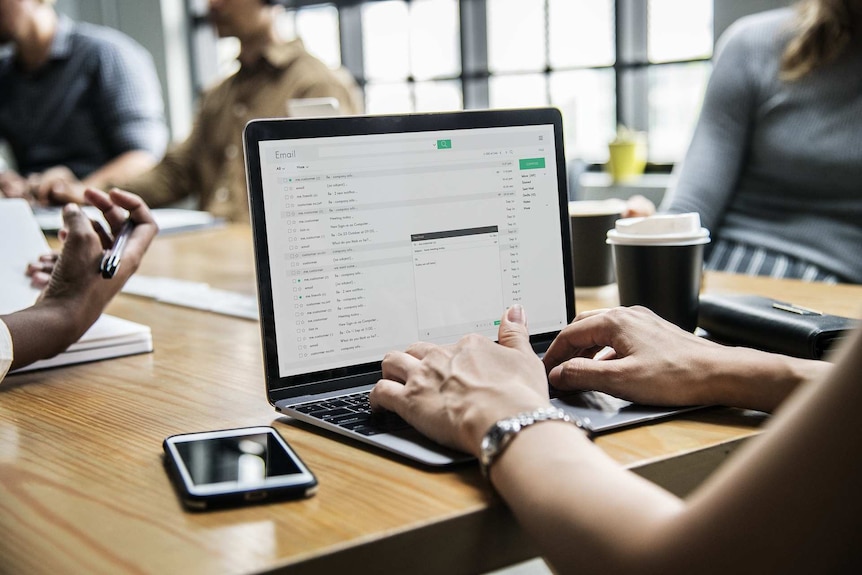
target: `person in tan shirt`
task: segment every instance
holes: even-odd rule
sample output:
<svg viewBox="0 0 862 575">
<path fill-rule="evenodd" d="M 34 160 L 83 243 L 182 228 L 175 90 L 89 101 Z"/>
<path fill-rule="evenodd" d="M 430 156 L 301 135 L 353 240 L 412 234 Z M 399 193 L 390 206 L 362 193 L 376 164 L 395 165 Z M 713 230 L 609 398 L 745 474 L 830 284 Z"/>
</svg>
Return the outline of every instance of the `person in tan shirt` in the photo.
<svg viewBox="0 0 862 575">
<path fill-rule="evenodd" d="M 308 53 L 300 39 L 285 41 L 278 36 L 275 26 L 276 17 L 282 8 L 274 0 L 209 0 L 209 18 L 220 37 L 236 37 L 240 40 L 239 71 L 204 94 L 192 132 L 186 140 L 170 149 L 161 162 L 149 171 L 116 185 L 139 195 L 152 207 L 164 206 L 189 197 L 196 198 L 198 207 L 226 220 L 245 222 L 249 217 L 242 139 L 243 128 L 248 121 L 257 118 L 288 116 L 288 100 L 327 97 L 338 99 L 340 114 L 355 114 L 363 111 L 356 84 Z M 51 197 L 51 203 L 80 202 L 82 197 Z"/>
</svg>

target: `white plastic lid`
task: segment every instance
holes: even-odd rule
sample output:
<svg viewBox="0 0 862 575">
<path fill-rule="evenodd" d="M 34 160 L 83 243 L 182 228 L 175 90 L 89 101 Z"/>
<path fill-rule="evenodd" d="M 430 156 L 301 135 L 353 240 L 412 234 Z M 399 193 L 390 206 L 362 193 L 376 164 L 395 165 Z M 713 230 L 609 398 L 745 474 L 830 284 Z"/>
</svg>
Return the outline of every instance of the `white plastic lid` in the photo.
<svg viewBox="0 0 862 575">
<path fill-rule="evenodd" d="M 607 243 L 622 245 L 694 245 L 710 243 L 709 231 L 701 226 L 700 218 L 698 213 L 684 213 L 682 214 L 665 214 L 646 217 L 628 218 L 617 220 L 614 229 L 609 230 L 607 234 Z"/>
<path fill-rule="evenodd" d="M 621 199 L 609 199 L 605 200 L 586 200 L 570 201 L 568 207 L 570 216 L 592 216 L 622 214 L 626 208 L 626 202 Z"/>
</svg>

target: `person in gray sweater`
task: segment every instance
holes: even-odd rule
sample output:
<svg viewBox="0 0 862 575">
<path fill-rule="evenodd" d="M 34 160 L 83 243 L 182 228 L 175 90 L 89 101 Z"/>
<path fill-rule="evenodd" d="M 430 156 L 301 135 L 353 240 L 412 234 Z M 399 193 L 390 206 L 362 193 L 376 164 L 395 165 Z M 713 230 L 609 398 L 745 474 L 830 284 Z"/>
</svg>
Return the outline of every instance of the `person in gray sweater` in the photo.
<svg viewBox="0 0 862 575">
<path fill-rule="evenodd" d="M 818 281 L 862 283 L 862 36 L 862 0 L 807 0 L 792 8 L 768 11 L 737 20 L 719 40 L 713 69 L 697 127 L 674 186 L 661 206 L 662 213 L 698 212 L 714 240 L 706 256 L 706 269 Z"/>
</svg>

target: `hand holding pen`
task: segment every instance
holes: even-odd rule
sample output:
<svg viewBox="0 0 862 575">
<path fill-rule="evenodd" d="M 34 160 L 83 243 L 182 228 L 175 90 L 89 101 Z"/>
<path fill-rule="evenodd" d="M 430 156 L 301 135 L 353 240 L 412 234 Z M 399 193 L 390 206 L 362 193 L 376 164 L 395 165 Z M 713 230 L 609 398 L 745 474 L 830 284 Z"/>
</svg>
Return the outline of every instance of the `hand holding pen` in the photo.
<svg viewBox="0 0 862 575">
<path fill-rule="evenodd" d="M 82 233 L 90 237 L 85 241 L 91 245 L 91 257 L 97 257 L 97 263 L 86 263 L 88 257 L 78 248 L 66 254 L 66 269 L 55 278 L 55 271 L 60 253 L 55 252 L 41 256 L 38 261 L 29 264 L 25 274 L 31 278 L 31 286 L 44 290 L 54 280 L 63 283 L 77 283 L 76 276 L 89 268 L 95 271 L 97 264 L 99 276 L 108 279 L 121 274 L 125 279 L 134 272 L 148 246 L 158 230 L 157 226 L 148 207 L 138 196 L 114 188 L 108 193 L 89 188 L 86 193 L 86 200 L 102 212 L 103 219 L 114 232 L 114 236 L 98 221 L 88 219 L 79 207 L 76 211 L 80 217 L 74 217 L 86 226 L 74 226 L 77 231 L 73 233 L 66 215 L 68 208 L 64 209 L 64 225 L 57 235 L 64 244 L 72 238 L 76 238 L 73 243 L 83 242 Z M 121 262 L 125 271 L 119 273 Z M 75 258 L 69 258 L 74 252 Z"/>
<path fill-rule="evenodd" d="M 145 202 L 136 195 L 116 189 L 108 193 L 87 188 L 84 199 L 101 212 L 115 238 L 101 225 L 95 225 L 77 203 L 70 203 L 63 207 L 63 227 L 58 234 L 62 245 L 58 256 L 41 259 L 34 269 L 47 276 L 47 282 L 34 305 L 18 312 L 13 323 L 16 334 L 16 351 L 13 365 L 21 366 L 61 352 L 80 337 L 102 314 L 111 301 L 120 291 L 128 278 L 137 270 L 148 247 L 157 233 L 158 228 Z M 104 260 L 106 274 L 113 276 L 112 282 L 103 280 L 102 266 Z"/>
</svg>

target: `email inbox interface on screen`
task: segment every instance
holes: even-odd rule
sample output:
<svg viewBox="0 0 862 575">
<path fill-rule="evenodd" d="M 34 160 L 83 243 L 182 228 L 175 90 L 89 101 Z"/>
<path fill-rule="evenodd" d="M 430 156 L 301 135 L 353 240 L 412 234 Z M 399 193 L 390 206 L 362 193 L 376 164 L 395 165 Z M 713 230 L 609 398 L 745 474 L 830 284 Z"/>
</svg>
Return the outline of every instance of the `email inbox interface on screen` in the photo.
<svg viewBox="0 0 862 575">
<path fill-rule="evenodd" d="M 527 307 L 531 333 L 555 333 L 567 324 L 567 314 L 554 127 L 550 125 L 379 134 L 262 141 L 259 146 L 279 378 L 284 378 L 380 361 L 387 351 L 403 349 L 415 341 L 454 342 L 467 333 L 478 332 L 494 339 L 504 308 L 519 301 Z"/>
</svg>

